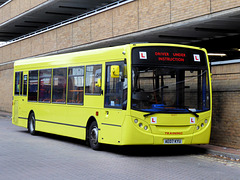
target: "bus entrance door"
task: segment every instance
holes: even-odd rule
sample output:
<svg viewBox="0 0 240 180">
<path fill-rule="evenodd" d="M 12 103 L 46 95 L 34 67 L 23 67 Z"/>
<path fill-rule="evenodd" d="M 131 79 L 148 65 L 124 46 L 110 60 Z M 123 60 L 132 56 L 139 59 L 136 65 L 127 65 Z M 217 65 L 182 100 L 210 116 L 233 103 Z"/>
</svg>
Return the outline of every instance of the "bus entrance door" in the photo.
<svg viewBox="0 0 240 180">
<path fill-rule="evenodd" d="M 126 108 L 126 95 L 125 93 L 127 89 L 127 79 L 124 73 L 124 63 L 123 61 L 119 61 L 117 62 L 112 62 L 106 63 L 105 96 L 104 96 L 105 118 L 103 123 L 102 124 L 102 139 L 103 137 L 105 143 L 114 144 L 120 144 L 121 142 L 121 136 L 122 124 L 124 120 L 126 112 L 125 110 Z"/>
</svg>

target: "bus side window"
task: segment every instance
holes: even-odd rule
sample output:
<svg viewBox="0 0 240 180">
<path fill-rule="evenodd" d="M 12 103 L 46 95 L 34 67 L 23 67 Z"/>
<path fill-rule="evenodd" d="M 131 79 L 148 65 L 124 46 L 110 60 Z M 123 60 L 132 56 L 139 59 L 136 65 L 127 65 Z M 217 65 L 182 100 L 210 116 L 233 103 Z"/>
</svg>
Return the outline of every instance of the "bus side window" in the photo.
<svg viewBox="0 0 240 180">
<path fill-rule="evenodd" d="M 79 104 L 83 105 L 83 101 L 84 95 L 83 97 L 84 85 L 84 66 L 80 67 L 69 67 L 68 72 L 68 99 L 67 101 L 68 103 Z"/>
<path fill-rule="evenodd" d="M 102 93 L 101 85 L 102 73 L 102 65 L 88 65 L 90 66 L 86 66 L 86 75 L 85 88 L 85 92 L 86 94 L 97 95 L 101 95 Z"/>
<path fill-rule="evenodd" d="M 26 96 L 27 94 L 27 75 L 24 75 L 23 82 L 23 95 Z"/>
<path fill-rule="evenodd" d="M 50 102 L 51 100 L 51 83 L 52 69 L 49 69 L 45 70 L 40 70 L 39 73 L 39 102 Z"/>
<path fill-rule="evenodd" d="M 15 72 L 15 95 L 19 95 L 20 89 L 20 72 Z"/>
<path fill-rule="evenodd" d="M 53 69 L 53 87 L 52 102 L 61 103 L 66 103 L 66 90 L 67 74 L 67 68 L 60 68 L 58 69 Z"/>
<path fill-rule="evenodd" d="M 35 71 L 29 71 L 29 79 L 28 94 L 28 100 L 31 101 L 37 101 L 38 84 L 38 70 L 33 70 Z"/>
</svg>

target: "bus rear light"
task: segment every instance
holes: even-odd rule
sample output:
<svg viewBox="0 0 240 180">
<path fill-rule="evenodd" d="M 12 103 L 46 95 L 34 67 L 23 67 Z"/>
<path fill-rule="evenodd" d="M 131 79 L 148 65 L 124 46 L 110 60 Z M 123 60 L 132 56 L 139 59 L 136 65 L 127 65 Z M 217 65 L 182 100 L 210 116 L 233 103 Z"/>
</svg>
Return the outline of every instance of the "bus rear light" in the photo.
<svg viewBox="0 0 240 180">
<path fill-rule="evenodd" d="M 99 114 L 98 110 L 97 112 L 96 110 L 96 116 L 100 115 Z"/>
</svg>

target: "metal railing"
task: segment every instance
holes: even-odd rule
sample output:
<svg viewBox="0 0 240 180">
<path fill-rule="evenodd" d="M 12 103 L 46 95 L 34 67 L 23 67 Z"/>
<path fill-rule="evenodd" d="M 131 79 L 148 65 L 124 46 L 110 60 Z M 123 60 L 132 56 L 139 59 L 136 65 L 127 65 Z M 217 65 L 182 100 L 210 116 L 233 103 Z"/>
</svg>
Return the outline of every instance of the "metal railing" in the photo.
<svg viewBox="0 0 240 180">
<path fill-rule="evenodd" d="M 103 12 L 109 10 L 123 5 L 132 2 L 136 0 L 119 0 L 117 1 L 104 6 L 91 11 L 85 13 L 74 17 L 57 23 L 32 32 L 18 37 L 6 42 L 7 43 L 2 43 L 2 46 L 0 43 L 0 47 L 8 45 L 12 43 L 26 39 L 39 34 L 44 33 L 48 31 L 50 31 L 63 26 L 70 24 L 75 22 L 89 17 Z"/>
</svg>

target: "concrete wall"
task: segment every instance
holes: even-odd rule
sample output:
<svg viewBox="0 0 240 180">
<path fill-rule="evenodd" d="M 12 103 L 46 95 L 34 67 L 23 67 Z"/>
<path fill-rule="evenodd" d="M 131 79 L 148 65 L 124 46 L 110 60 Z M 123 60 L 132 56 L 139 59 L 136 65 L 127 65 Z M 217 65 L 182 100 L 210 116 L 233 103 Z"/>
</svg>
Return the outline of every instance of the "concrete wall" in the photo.
<svg viewBox="0 0 240 180">
<path fill-rule="evenodd" d="M 0 9 L 0 24 L 11 19 L 12 18 L 29 10 L 47 1 L 48 0 L 12 0 L 12 1 L 5 5 L 1 8 Z"/>
<path fill-rule="evenodd" d="M 204 15 L 223 10 L 240 6 L 240 1 L 234 0 L 225 1 L 221 0 L 177 0 L 138 0 L 133 2 L 96 15 L 48 32 L 8 45 L 0 48 L 0 56 L 2 62 L 6 62 L 26 57 L 54 51 L 71 47 L 82 45 L 90 42 L 94 42 L 127 34 L 168 24 Z M 5 11 L 4 8 L 14 8 L 14 3 L 25 4 L 23 3 L 19 3 L 20 0 L 13 0 L 13 1 L 0 9 L 0 19 L 8 17 L 8 19 L 12 17 L 11 13 L 6 13 L 11 12 L 14 10 L 8 10 L 1 18 L 1 12 Z M 26 2 L 25 10 L 37 5 L 37 3 L 46 2 L 43 0 L 31 0 Z M 23 12 L 23 10 L 19 10 L 19 12 Z"/>
<path fill-rule="evenodd" d="M 211 143 L 214 144 L 219 145 L 236 148 L 240 148 L 240 102 L 240 64 L 232 64 L 230 65 L 213 66 L 212 70 L 213 76 L 212 82 L 213 86 L 213 117 L 212 130 Z"/>
<path fill-rule="evenodd" d="M 0 111 L 4 111 L 11 112 L 12 107 L 12 101 L 13 83 L 13 69 L 12 64 L 8 64 L 10 65 L 1 66 L 0 69 L 0 99 L 1 97 L 0 104 Z"/>
</svg>

